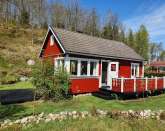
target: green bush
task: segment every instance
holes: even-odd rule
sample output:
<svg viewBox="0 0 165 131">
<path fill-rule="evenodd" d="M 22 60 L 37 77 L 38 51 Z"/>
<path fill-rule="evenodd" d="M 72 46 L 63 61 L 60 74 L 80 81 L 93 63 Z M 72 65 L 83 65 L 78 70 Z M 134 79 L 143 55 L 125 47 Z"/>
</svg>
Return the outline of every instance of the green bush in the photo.
<svg viewBox="0 0 165 131">
<path fill-rule="evenodd" d="M 155 73 L 145 72 L 144 76 L 147 77 L 151 78 L 152 77 L 161 77 L 165 76 L 165 73 L 164 72 L 160 73 Z"/>
<path fill-rule="evenodd" d="M 38 66 L 33 68 L 32 77 L 33 77 L 32 80 L 33 85 L 36 87 L 36 93 L 46 100 L 49 99 L 55 100 L 56 101 L 62 99 L 68 94 L 69 90 L 70 81 L 69 80 L 69 75 L 65 69 L 63 68 L 62 67 L 54 70 L 54 66 L 52 65 L 50 61 L 44 61 L 44 63 Z"/>
</svg>

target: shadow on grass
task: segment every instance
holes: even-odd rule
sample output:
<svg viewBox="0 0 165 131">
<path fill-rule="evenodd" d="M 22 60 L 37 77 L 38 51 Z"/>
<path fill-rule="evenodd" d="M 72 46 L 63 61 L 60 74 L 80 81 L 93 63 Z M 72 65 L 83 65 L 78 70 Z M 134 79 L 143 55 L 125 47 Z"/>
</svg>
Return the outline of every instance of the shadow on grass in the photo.
<svg viewBox="0 0 165 131">
<path fill-rule="evenodd" d="M 165 91 L 163 90 L 156 90 L 152 92 L 146 91 L 143 92 L 138 94 L 139 93 L 115 93 L 105 90 L 100 90 L 99 92 L 93 93 L 92 94 L 93 96 L 107 100 L 112 100 L 116 99 L 121 100 L 133 100 L 141 98 L 146 98 L 150 96 L 157 96 L 163 94 L 165 94 Z"/>
<path fill-rule="evenodd" d="M 0 105 L 0 120 L 14 118 L 12 117 L 17 118 L 18 116 L 18 114 L 25 111 L 25 107 L 21 105 L 18 105 L 15 104 L 11 105 Z"/>
</svg>

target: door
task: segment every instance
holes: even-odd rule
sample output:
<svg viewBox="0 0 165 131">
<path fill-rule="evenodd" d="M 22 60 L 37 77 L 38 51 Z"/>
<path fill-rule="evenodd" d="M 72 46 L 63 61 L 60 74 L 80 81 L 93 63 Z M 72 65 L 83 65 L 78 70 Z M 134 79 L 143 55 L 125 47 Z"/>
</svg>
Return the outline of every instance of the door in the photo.
<svg viewBox="0 0 165 131">
<path fill-rule="evenodd" d="M 108 72 L 108 62 L 102 62 L 102 76 L 101 80 L 102 86 L 106 86 L 107 85 L 107 81 L 108 77 L 107 78 Z"/>
<path fill-rule="evenodd" d="M 119 70 L 119 62 L 110 62 L 109 65 L 109 80 L 108 85 L 112 86 L 112 78 L 118 78 Z"/>
</svg>

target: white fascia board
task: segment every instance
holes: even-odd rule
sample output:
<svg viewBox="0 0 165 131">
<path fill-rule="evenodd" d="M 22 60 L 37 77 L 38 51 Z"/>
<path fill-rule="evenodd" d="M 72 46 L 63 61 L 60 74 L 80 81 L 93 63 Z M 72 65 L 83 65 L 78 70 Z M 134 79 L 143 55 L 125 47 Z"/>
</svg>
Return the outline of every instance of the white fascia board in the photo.
<svg viewBox="0 0 165 131">
<path fill-rule="evenodd" d="M 60 42 L 58 38 L 54 32 L 54 31 L 49 25 L 49 29 L 52 33 L 57 41 L 63 52 L 65 54 L 66 51 L 65 51 L 64 47 L 63 47 L 61 42 Z"/>
</svg>

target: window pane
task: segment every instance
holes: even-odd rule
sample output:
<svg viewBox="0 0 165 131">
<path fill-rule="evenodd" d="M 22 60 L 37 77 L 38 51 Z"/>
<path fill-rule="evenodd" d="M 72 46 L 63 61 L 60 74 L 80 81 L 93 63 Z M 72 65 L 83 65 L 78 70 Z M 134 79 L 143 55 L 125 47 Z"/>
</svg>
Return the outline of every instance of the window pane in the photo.
<svg viewBox="0 0 165 131">
<path fill-rule="evenodd" d="M 111 71 L 116 71 L 116 64 L 111 64 Z"/>
<path fill-rule="evenodd" d="M 57 59 L 57 68 L 62 67 L 64 67 L 64 60 L 62 59 Z"/>
<path fill-rule="evenodd" d="M 81 75 L 87 75 L 87 61 L 81 61 Z"/>
<path fill-rule="evenodd" d="M 96 76 L 96 62 L 90 62 L 90 75 L 92 76 Z"/>
<path fill-rule="evenodd" d="M 138 65 L 136 65 L 135 68 L 135 76 L 138 77 Z"/>
<path fill-rule="evenodd" d="M 139 77 L 139 65 L 137 64 L 132 64 L 131 71 L 132 76 L 135 77 Z"/>
<path fill-rule="evenodd" d="M 134 65 L 132 65 L 131 72 L 132 76 L 134 76 Z"/>
<path fill-rule="evenodd" d="M 70 71 L 71 75 L 77 75 L 77 63 L 79 63 L 75 60 L 71 60 L 70 63 Z"/>
</svg>

